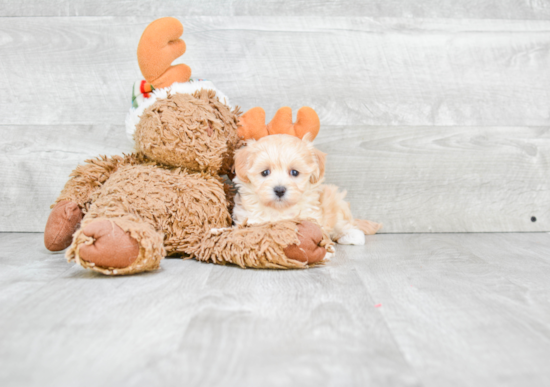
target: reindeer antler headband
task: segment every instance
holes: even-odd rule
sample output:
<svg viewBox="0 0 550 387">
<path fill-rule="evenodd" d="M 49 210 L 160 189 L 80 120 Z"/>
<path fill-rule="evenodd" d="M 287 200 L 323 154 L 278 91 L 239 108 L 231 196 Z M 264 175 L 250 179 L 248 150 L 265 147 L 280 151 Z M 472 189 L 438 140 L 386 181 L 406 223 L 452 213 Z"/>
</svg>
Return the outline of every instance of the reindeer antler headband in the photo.
<svg viewBox="0 0 550 387">
<path fill-rule="evenodd" d="M 275 134 L 286 134 L 295 136 L 302 139 L 307 132 L 311 134 L 310 140 L 313 140 L 318 134 L 320 127 L 320 121 L 316 112 L 311 107 L 303 107 L 298 110 L 297 115 L 297 119 L 295 123 L 292 122 L 292 111 L 290 107 L 283 107 L 278 110 L 272 120 L 266 126 L 265 121 L 265 110 L 258 106 L 247 111 L 240 119 L 238 133 L 241 138 L 246 139 L 259 139 L 265 136 Z"/>
</svg>

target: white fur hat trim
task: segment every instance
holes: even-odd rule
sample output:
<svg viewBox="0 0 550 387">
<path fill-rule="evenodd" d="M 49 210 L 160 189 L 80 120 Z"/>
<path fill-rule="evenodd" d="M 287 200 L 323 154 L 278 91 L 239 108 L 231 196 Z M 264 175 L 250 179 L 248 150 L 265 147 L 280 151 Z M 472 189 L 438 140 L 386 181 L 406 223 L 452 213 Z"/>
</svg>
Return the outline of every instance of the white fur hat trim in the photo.
<svg viewBox="0 0 550 387">
<path fill-rule="evenodd" d="M 139 123 L 142 114 L 145 109 L 155 103 L 157 99 L 167 97 L 168 93 L 173 94 L 181 93 L 186 94 L 192 94 L 196 91 L 203 89 L 207 89 L 215 91 L 219 100 L 231 108 L 229 100 L 221 91 L 217 90 L 212 82 L 204 80 L 197 80 L 193 79 L 188 82 L 182 83 L 175 83 L 168 87 L 154 90 L 149 97 L 145 99 L 137 108 L 131 108 L 126 117 L 125 123 L 127 135 L 130 141 L 134 142 L 133 136 L 135 132 L 137 123 Z"/>
</svg>

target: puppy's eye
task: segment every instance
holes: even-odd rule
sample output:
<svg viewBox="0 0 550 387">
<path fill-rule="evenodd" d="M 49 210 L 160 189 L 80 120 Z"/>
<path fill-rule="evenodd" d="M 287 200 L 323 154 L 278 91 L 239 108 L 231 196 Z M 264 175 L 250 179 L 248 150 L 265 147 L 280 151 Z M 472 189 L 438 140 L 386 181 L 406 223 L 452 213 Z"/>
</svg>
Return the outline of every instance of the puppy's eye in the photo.
<svg viewBox="0 0 550 387">
<path fill-rule="evenodd" d="M 264 177 L 268 176 L 270 174 L 270 170 L 268 169 L 269 170 L 265 170 L 261 172 L 261 175 Z"/>
<path fill-rule="evenodd" d="M 299 173 L 297 170 L 291 170 L 290 173 L 291 176 L 296 177 L 300 174 Z"/>
</svg>

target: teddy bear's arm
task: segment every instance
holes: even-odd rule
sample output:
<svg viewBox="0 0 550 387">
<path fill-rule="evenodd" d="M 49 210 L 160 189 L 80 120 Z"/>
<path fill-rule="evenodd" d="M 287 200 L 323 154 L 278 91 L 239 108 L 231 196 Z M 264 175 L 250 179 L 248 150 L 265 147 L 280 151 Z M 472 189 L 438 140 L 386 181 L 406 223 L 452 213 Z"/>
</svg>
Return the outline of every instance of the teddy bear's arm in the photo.
<svg viewBox="0 0 550 387">
<path fill-rule="evenodd" d="M 333 252 L 332 243 L 326 234 L 322 232 L 320 227 L 311 222 L 282 221 L 257 225 L 244 225 L 231 228 L 214 229 L 203 241 L 193 253 L 196 259 L 221 264 L 232 263 L 244 268 L 272 268 L 276 269 L 305 268 L 312 265 L 321 263 L 325 258 L 327 251 Z"/>
</svg>

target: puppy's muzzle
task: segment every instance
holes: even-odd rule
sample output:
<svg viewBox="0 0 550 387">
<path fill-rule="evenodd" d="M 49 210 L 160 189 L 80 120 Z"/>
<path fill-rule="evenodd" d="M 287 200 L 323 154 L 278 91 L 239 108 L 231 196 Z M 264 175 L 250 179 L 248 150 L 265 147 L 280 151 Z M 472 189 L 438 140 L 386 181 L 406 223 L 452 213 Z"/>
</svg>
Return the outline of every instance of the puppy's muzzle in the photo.
<svg viewBox="0 0 550 387">
<path fill-rule="evenodd" d="M 281 198 L 285 195 L 286 191 L 286 187 L 281 186 L 277 186 L 275 187 L 274 188 L 274 192 L 277 197 Z"/>
</svg>

